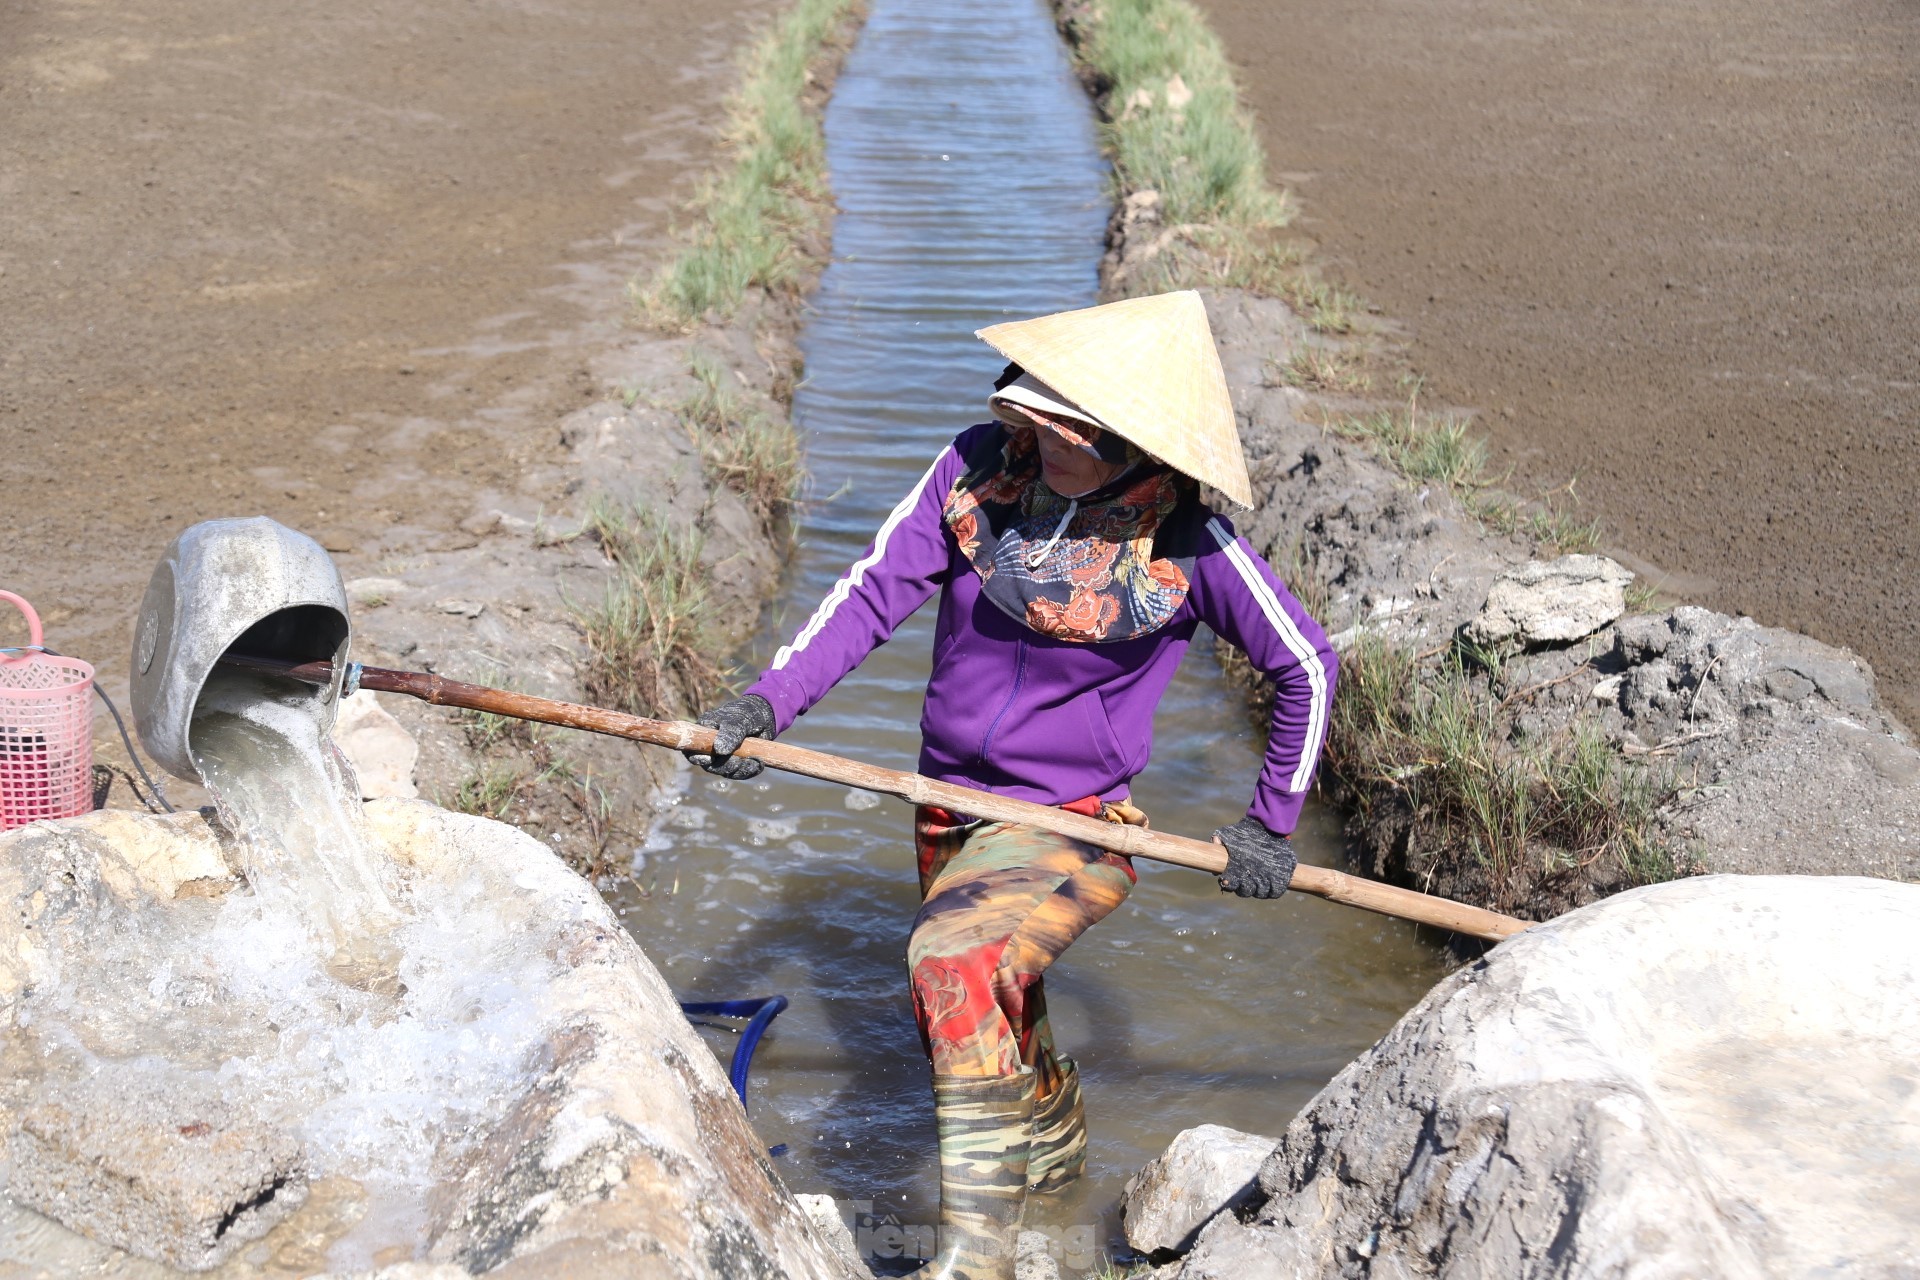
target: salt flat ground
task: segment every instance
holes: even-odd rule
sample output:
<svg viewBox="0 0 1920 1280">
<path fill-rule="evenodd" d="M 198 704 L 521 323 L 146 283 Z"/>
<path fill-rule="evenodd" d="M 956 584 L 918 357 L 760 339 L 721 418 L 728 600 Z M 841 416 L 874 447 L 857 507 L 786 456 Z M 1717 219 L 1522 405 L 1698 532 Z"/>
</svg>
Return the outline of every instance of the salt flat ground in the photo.
<svg viewBox="0 0 1920 1280">
<path fill-rule="evenodd" d="M 1670 574 L 1675 593 L 1855 648 L 1877 668 L 1883 690 L 1909 724 L 1920 723 L 1920 98 L 1920 7 L 1897 0 L 1616 0 L 1595 4 L 1517 0 L 1199 0 L 1238 65 L 1273 165 L 1304 196 L 1305 228 L 1323 244 L 1337 274 L 1404 327 L 1436 401 L 1478 406 L 1501 465 L 1514 467 L 1522 491 L 1543 492 L 1574 478 L 1585 511 L 1604 518 L 1610 546 Z"/>
<path fill-rule="evenodd" d="M 501 0 L 456 4 L 377 0 L 315 5 L 290 0 L 23 0 L 0 7 L 0 580 L 47 610 L 52 644 L 123 670 L 130 624 L 154 561 L 177 529 L 209 516 L 265 513 L 369 558 L 446 539 L 487 490 L 509 490 L 564 408 L 582 403 L 590 350 L 619 337 L 627 275 L 658 248 L 672 211 L 708 158 L 734 51 L 776 5 L 769 0 Z"/>
</svg>

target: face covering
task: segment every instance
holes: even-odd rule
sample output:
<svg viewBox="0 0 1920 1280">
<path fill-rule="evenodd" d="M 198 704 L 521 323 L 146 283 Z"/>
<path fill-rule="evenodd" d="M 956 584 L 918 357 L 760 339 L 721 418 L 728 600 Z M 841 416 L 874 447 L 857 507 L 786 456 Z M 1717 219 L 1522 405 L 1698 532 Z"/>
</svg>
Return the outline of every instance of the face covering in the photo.
<svg viewBox="0 0 1920 1280">
<path fill-rule="evenodd" d="M 1034 425 L 1022 416 L 1019 425 L 982 433 L 945 503 L 942 515 L 962 554 L 981 580 L 983 592 L 997 607 L 1041 635 L 1078 643 L 1117 642 L 1149 634 L 1165 625 L 1185 601 L 1206 513 L 1193 480 L 1136 453 L 1142 463 L 1107 485 L 1074 499 L 1059 496 L 1043 482 Z"/>
</svg>

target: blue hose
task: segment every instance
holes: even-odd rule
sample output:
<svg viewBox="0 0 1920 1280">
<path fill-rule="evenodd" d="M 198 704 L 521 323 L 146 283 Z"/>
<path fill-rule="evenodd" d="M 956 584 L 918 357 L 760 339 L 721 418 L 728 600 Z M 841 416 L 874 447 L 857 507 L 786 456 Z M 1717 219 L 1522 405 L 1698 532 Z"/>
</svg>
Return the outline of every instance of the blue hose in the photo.
<svg viewBox="0 0 1920 1280">
<path fill-rule="evenodd" d="M 707 1002 L 681 1002 L 680 1006 L 684 1014 L 690 1017 L 743 1018 L 747 1020 L 740 1032 L 740 1039 L 732 1056 L 729 1072 L 730 1081 L 745 1110 L 752 1057 L 762 1037 L 776 1016 L 790 1005 L 784 994 L 766 997 Z"/>
</svg>

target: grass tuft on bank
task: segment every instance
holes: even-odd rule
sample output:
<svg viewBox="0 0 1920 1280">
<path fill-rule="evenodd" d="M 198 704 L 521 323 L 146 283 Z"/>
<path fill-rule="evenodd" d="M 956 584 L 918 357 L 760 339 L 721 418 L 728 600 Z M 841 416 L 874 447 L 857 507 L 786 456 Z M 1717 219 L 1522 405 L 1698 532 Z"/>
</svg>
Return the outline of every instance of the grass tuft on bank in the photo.
<svg viewBox="0 0 1920 1280">
<path fill-rule="evenodd" d="M 1364 443 L 1408 479 L 1417 483 L 1432 483 L 1461 494 L 1485 483 L 1487 452 L 1483 442 L 1471 434 L 1465 420 L 1448 415 L 1437 416 L 1422 412 L 1415 402 L 1402 409 L 1378 409 L 1368 413 L 1337 418 L 1331 425 L 1335 435 Z"/>
<path fill-rule="evenodd" d="M 721 361 L 707 352 L 693 351 L 688 367 L 697 387 L 677 408 L 681 421 L 699 445 L 707 473 L 742 496 L 763 522 L 772 527 L 787 516 L 798 499 L 804 473 L 799 436 L 790 420 L 749 406 L 738 391 L 736 379 Z"/>
<path fill-rule="evenodd" d="M 1675 859 L 1654 834 L 1654 814 L 1671 789 L 1644 766 L 1626 760 L 1609 745 L 1590 716 L 1580 716 L 1537 739 L 1514 735 L 1500 687 L 1497 657 L 1456 648 L 1425 662 L 1411 649 L 1362 633 L 1342 659 L 1341 696 L 1335 702 L 1325 757 L 1326 767 L 1351 806 L 1363 837 L 1398 849 L 1396 870 L 1405 878 L 1477 889 L 1474 898 L 1512 912 L 1566 893 L 1554 882 L 1599 881 L 1618 890 L 1674 877 Z"/>
<path fill-rule="evenodd" d="M 599 599 L 571 604 L 590 654 L 585 688 L 591 700 L 639 715 L 671 715 L 694 708 L 723 681 L 711 656 L 728 647 L 713 614 L 701 558 L 703 541 L 699 533 L 647 508 L 630 506 L 602 497 L 591 502 L 582 531 L 597 540 L 613 569 Z"/>
<path fill-rule="evenodd" d="M 1383 408 L 1332 417 L 1327 425 L 1335 435 L 1364 444 L 1412 484 L 1438 486 L 1453 495 L 1465 513 L 1491 532 L 1524 538 L 1541 549 L 1557 554 L 1591 552 L 1600 545 L 1601 527 L 1597 519 L 1581 517 L 1573 506 L 1572 485 L 1532 500 L 1517 500 L 1498 488 L 1503 478 L 1489 473 L 1487 446 L 1462 416 L 1426 412 L 1411 398 L 1404 408 Z"/>
<path fill-rule="evenodd" d="M 1302 345 L 1295 349 L 1284 363 L 1269 359 L 1267 383 L 1344 396 L 1364 395 L 1372 390 L 1372 378 L 1360 357 L 1351 351 Z"/>
<path fill-rule="evenodd" d="M 1679 779 L 1653 764 L 1624 758 L 1606 739 L 1592 710 L 1541 716 L 1535 698 L 1560 682 L 1517 688 L 1502 655 L 1460 643 L 1422 652 L 1358 625 L 1340 654 L 1340 678 L 1322 758 L 1324 786 L 1346 814 L 1350 853 L 1367 875 L 1533 919 L 1545 919 L 1601 894 L 1672 879 L 1691 865 L 1691 854 L 1662 840 L 1655 815 L 1677 791 Z M 1310 613 L 1334 627 L 1340 623 L 1330 590 L 1315 565 L 1295 551 L 1282 573 Z M 1251 691 L 1255 724 L 1265 732 L 1273 691 L 1238 650 L 1222 645 L 1220 657 L 1230 677 Z"/>
<path fill-rule="evenodd" d="M 727 319 L 750 288 L 782 289 L 794 286 L 802 273 L 801 243 L 824 227 L 830 206 L 819 108 L 824 100 L 823 70 L 845 37 L 862 0 L 799 0 L 747 51 L 741 62 L 741 85 L 727 102 L 723 141 L 727 155 L 717 175 L 705 183 L 694 200 L 684 248 L 634 293 L 644 318 L 659 326 L 685 328 L 707 318 Z"/>
</svg>

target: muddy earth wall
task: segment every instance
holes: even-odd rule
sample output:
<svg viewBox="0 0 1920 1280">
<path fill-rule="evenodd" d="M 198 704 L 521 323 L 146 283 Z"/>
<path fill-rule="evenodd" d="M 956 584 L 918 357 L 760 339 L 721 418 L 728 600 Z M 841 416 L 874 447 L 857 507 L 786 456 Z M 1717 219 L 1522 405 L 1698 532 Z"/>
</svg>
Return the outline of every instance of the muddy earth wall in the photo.
<svg viewBox="0 0 1920 1280">
<path fill-rule="evenodd" d="M 663 247 L 670 216 L 708 160 L 737 42 L 776 6 L 763 0 L 726 0 L 700 7 L 584 0 L 451 11 L 430 5 L 134 4 L 114 7 L 35 0 L 0 14 L 0 113 L 8 123 L 0 141 L 0 481 L 9 515 L 4 565 L 9 583 L 43 605 L 66 645 L 118 675 L 144 580 L 168 537 L 198 518 L 257 511 L 316 534 L 352 568 L 469 539 L 456 528 L 489 492 L 552 501 L 572 478 L 552 469 L 557 418 L 600 392 L 588 363 L 623 328 L 626 279 Z"/>
<path fill-rule="evenodd" d="M 778 568 L 779 539 L 757 510 L 714 482 L 675 407 L 698 388 L 687 367 L 696 342 L 744 379 L 736 394 L 771 413 L 792 375 L 791 316 L 760 301 L 724 330 L 670 337 L 636 330 L 626 284 L 670 252 L 672 225 L 710 165 L 740 46 L 782 8 L 765 0 L 700 6 L 580 0 L 453 11 L 410 3 L 315 8 L 206 1 L 115 8 L 39 0 L 0 14 L 0 296 L 0 487 L 7 516 L 0 577 L 42 607 L 51 643 L 96 663 L 109 690 L 123 688 L 132 616 L 157 553 L 180 527 L 211 516 L 263 513 L 318 536 L 355 586 L 356 657 L 566 697 L 583 696 L 581 641 L 572 606 L 600 598 L 610 563 L 593 538 L 572 538 L 593 495 L 651 507 L 701 536 L 708 585 L 750 623 Z M 633 748 L 575 737 L 564 753 L 516 740 L 505 751 L 589 780 L 507 810 L 473 723 L 396 701 L 390 707 L 421 738 L 420 793 L 584 842 L 605 842 L 609 824 L 640 825 L 649 782 Z M 121 755 L 103 718 L 102 758 Z"/>
<path fill-rule="evenodd" d="M 1911 499 L 1920 471 L 1920 111 L 1920 12 L 1882 0 L 1645 3 L 1542 7 L 1509 0 L 1197 1 L 1224 40 L 1258 120 L 1273 172 L 1303 196 L 1303 228 L 1320 241 L 1336 275 L 1405 326 L 1410 358 L 1437 402 L 1477 406 L 1500 459 L 1534 493 L 1576 480 L 1585 511 L 1603 518 L 1611 550 L 1645 565 L 1679 597 L 1856 649 L 1879 671 L 1885 696 L 1908 724 L 1920 719 L 1920 556 Z"/>
</svg>

